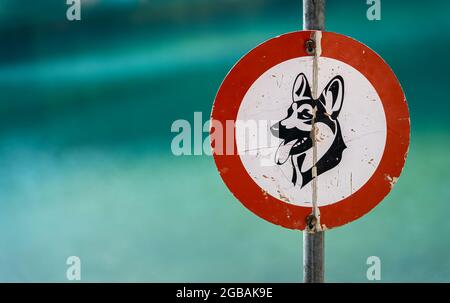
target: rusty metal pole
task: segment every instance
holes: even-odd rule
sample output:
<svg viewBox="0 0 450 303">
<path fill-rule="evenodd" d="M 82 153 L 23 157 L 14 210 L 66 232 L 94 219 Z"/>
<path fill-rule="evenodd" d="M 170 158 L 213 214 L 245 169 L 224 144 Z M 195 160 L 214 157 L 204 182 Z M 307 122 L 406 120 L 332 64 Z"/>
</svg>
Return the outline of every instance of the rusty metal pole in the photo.
<svg viewBox="0 0 450 303">
<path fill-rule="evenodd" d="M 310 229 L 307 227 L 303 234 L 303 283 L 324 283 L 324 231 L 314 231 L 314 228 Z M 323 31 L 325 28 L 325 0 L 303 0 L 303 30 L 318 30 Z"/>
</svg>

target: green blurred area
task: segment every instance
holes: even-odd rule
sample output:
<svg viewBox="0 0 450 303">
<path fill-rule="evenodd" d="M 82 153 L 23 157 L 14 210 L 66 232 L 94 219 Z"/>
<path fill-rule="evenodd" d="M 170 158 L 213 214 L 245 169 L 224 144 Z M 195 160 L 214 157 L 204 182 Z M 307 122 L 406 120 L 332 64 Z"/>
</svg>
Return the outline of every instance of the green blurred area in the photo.
<svg viewBox="0 0 450 303">
<path fill-rule="evenodd" d="M 201 111 L 206 121 L 219 85 L 231 66 L 254 46 L 274 36 L 301 28 L 301 1 L 275 0 L 190 0 L 154 1 L 134 0 L 82 1 L 82 21 L 67 22 L 65 1 L 46 1 L 2 0 L 0 7 L 0 37 L 4 42 L 0 52 L 0 275 L 0 281 L 66 281 L 66 258 L 74 254 L 82 259 L 82 281 L 148 281 L 159 282 L 280 281 L 293 282 L 301 280 L 301 233 L 274 226 L 252 215 L 227 191 L 210 156 L 175 157 L 171 154 L 170 143 L 174 135 L 169 129 L 175 119 L 193 120 L 193 111 Z M 448 85 L 450 62 L 446 57 L 450 46 L 450 1 L 434 1 L 433 10 L 423 10 L 423 1 L 382 1 L 382 21 L 367 21 L 365 1 L 327 1 L 327 29 L 356 38 L 380 54 L 393 69 L 403 86 L 411 112 L 412 134 L 410 152 L 401 178 L 388 198 L 362 219 L 326 233 L 326 278 L 332 282 L 366 282 L 367 256 L 380 256 L 382 263 L 382 282 L 450 281 L 450 224 L 446 217 L 450 213 L 449 160 L 450 137 Z"/>
</svg>

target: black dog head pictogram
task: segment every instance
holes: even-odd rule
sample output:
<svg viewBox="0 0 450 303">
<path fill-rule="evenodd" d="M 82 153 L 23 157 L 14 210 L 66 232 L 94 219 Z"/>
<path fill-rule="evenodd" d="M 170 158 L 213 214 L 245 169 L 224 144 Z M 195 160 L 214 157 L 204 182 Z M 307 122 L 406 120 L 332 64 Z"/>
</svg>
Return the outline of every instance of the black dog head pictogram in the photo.
<svg viewBox="0 0 450 303">
<path fill-rule="evenodd" d="M 299 184 L 301 188 L 312 180 L 312 171 L 313 163 L 308 164 L 304 163 L 306 152 L 314 147 L 311 137 L 313 118 L 313 110 L 316 106 L 316 114 L 314 122 L 317 125 L 322 122 L 321 127 L 328 127 L 333 135 L 331 146 L 316 163 L 317 176 L 337 166 L 341 161 L 343 152 L 346 146 L 343 140 L 341 129 L 338 118 L 344 101 L 344 79 L 340 76 L 336 76 L 330 80 L 319 97 L 315 100 L 312 96 L 310 86 L 306 77 L 302 72 L 295 79 L 292 92 L 292 103 L 287 110 L 287 115 L 285 118 L 271 126 L 271 131 L 273 135 L 283 140 L 277 150 L 275 157 L 276 164 L 283 166 L 289 159 L 293 169 L 292 180 L 293 185 Z"/>
</svg>

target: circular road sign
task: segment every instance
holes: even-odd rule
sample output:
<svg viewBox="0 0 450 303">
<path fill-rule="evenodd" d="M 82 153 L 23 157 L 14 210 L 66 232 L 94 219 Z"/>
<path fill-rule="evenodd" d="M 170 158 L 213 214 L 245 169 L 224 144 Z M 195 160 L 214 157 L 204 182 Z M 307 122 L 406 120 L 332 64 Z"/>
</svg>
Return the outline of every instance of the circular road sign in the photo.
<svg viewBox="0 0 450 303">
<path fill-rule="evenodd" d="M 397 180 L 404 165 L 409 145 L 410 122 L 406 99 L 396 76 L 380 56 L 363 44 L 346 36 L 328 32 L 300 31 L 287 34 L 268 40 L 251 51 L 236 64 L 223 81 L 215 100 L 211 117 L 211 144 L 216 165 L 225 183 L 238 200 L 253 213 L 270 222 L 292 229 L 305 229 L 306 217 L 312 212 L 314 191 L 322 229 L 328 229 L 348 223 L 364 215 L 377 205 L 390 191 Z M 316 54 L 308 54 L 305 46 L 314 38 Z"/>
</svg>

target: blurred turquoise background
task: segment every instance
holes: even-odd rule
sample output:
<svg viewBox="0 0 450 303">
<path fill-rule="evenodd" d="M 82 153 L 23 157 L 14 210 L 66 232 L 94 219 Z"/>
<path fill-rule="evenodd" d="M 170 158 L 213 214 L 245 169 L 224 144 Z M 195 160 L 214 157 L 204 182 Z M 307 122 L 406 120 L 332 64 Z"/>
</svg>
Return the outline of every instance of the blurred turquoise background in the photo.
<svg viewBox="0 0 450 303">
<path fill-rule="evenodd" d="M 82 281 L 215 282 L 301 282 L 302 237 L 300 232 L 283 229 L 259 219 L 241 206 L 223 184 L 210 156 L 175 157 L 171 153 L 171 123 L 177 119 L 193 120 L 193 111 L 202 111 L 204 119 L 208 119 L 214 96 L 223 78 L 235 62 L 254 46 L 274 36 L 301 28 L 301 1 L 277 0 L 126 0 L 82 1 L 82 21 L 67 22 L 65 1 L 2 0 L 0 4 L 0 189 L 0 282 L 35 282 L 66 281 L 66 258 L 72 255 L 80 256 L 82 264 Z M 401 178 L 388 198 L 363 219 L 326 233 L 326 280 L 332 282 L 366 282 L 366 259 L 373 255 L 381 257 L 383 282 L 413 282 L 450 281 L 450 157 L 449 93 L 450 1 L 434 1 L 431 9 L 425 9 L 424 1 L 382 1 L 381 21 L 367 21 L 365 1 L 328 1 L 326 29 L 354 37 L 378 52 L 396 73 L 405 91 L 411 112 L 412 136 L 409 156 Z"/>
</svg>

